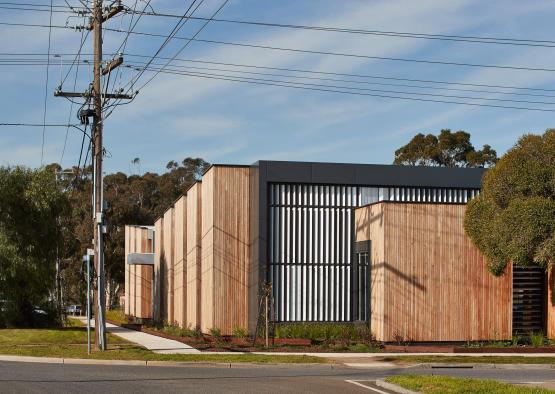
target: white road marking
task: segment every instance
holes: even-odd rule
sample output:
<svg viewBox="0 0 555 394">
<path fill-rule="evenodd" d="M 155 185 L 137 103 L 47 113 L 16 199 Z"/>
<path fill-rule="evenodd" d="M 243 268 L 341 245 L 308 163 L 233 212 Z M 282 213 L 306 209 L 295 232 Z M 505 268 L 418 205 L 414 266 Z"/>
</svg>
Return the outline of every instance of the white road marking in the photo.
<svg viewBox="0 0 555 394">
<path fill-rule="evenodd" d="M 347 382 L 364 388 L 381 394 L 388 394 L 386 392 L 375 388 L 369 387 L 361 383 L 359 383 L 360 381 L 349 380 L 345 380 L 345 382 Z"/>
</svg>

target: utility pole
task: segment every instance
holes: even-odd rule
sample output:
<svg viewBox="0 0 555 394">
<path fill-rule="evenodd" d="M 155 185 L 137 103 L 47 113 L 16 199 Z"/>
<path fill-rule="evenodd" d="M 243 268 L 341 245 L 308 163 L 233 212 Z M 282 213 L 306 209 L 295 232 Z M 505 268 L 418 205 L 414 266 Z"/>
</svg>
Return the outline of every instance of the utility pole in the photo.
<svg viewBox="0 0 555 394">
<path fill-rule="evenodd" d="M 103 127 L 102 112 L 103 98 L 124 99 L 132 99 L 134 96 L 123 94 L 102 94 L 101 85 L 101 78 L 109 73 L 123 63 L 122 55 L 108 63 L 103 70 L 102 35 L 102 23 L 124 10 L 123 5 L 112 6 L 104 12 L 102 0 L 93 0 L 92 16 L 89 25 L 82 27 L 93 31 L 94 77 L 91 90 L 83 93 L 73 92 L 63 92 L 61 85 L 53 94 L 58 97 L 80 97 L 92 101 L 93 110 L 82 110 L 79 116 L 82 122 L 88 124 L 89 117 L 93 117 L 92 138 L 93 178 L 93 197 L 92 202 L 94 263 L 96 275 L 95 285 L 96 291 L 94 296 L 95 332 L 95 350 L 106 350 L 105 317 L 105 283 L 104 260 L 104 240 L 105 226 L 103 192 Z"/>
<path fill-rule="evenodd" d="M 92 144 L 93 156 L 93 166 L 94 172 L 93 177 L 94 213 L 93 211 L 94 227 L 93 236 L 94 241 L 96 273 L 97 277 L 96 285 L 97 289 L 95 308 L 95 346 L 96 350 L 105 350 L 106 346 L 105 323 L 104 319 L 105 315 L 104 272 L 103 218 L 103 187 L 102 164 L 103 154 L 102 117 L 101 79 L 102 47 L 102 25 L 103 19 L 102 0 L 94 0 L 93 7 L 93 33 L 94 67 L 93 94 L 93 107 L 94 107 Z"/>
</svg>

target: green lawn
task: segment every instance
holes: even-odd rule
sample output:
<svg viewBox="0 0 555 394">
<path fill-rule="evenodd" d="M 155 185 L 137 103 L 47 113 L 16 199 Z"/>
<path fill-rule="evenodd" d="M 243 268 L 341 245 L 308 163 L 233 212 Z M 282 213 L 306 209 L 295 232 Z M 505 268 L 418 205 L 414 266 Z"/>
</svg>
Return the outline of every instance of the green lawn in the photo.
<svg viewBox="0 0 555 394">
<path fill-rule="evenodd" d="M 94 352 L 90 355 L 87 354 L 86 337 L 86 329 L 82 327 L 68 327 L 59 329 L 0 329 L 0 355 L 13 355 L 47 357 L 108 359 L 131 360 L 151 360 L 201 362 L 228 362 L 285 363 L 326 363 L 325 359 L 316 357 L 300 356 L 257 355 L 253 354 L 232 354 L 227 355 L 209 354 L 171 355 L 153 353 L 146 349 L 111 334 L 107 334 L 108 349 L 104 352 Z M 94 338 L 94 330 L 91 334 Z"/>
<path fill-rule="evenodd" d="M 545 389 L 519 385 L 515 385 L 489 380 L 465 378 L 457 378 L 445 376 L 398 375 L 386 378 L 387 382 L 395 384 L 407 389 L 427 394 L 511 394 L 542 394 L 555 393 L 555 391 Z"/>
<path fill-rule="evenodd" d="M 114 323 L 118 325 L 120 325 L 128 323 L 128 319 L 127 318 L 121 309 L 112 309 L 106 311 L 106 319 L 107 319 Z"/>
<path fill-rule="evenodd" d="M 393 356 L 383 357 L 380 361 L 408 363 L 477 363 L 500 364 L 555 364 L 555 357 L 539 357 L 509 356 L 442 356 L 421 355 L 417 356 Z"/>
</svg>

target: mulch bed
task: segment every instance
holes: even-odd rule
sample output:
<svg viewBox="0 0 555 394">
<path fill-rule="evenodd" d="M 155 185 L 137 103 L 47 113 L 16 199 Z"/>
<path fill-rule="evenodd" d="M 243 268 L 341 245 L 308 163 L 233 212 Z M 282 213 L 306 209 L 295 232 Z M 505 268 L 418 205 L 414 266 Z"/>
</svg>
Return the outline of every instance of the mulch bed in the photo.
<svg viewBox="0 0 555 394">
<path fill-rule="evenodd" d="M 122 327 L 177 341 L 188 345 L 200 350 L 209 351 L 252 352 L 266 351 L 271 352 L 308 352 L 321 353 L 334 352 L 341 353 L 349 350 L 334 350 L 329 348 L 313 345 L 309 339 L 289 338 L 274 338 L 271 348 L 263 348 L 264 338 L 257 338 L 257 346 L 252 346 L 252 340 L 232 337 L 224 337 L 219 341 L 208 335 L 203 335 L 199 337 L 183 337 L 171 335 L 136 323 L 122 324 Z M 529 346 L 507 347 L 466 347 L 455 345 L 397 345 L 387 344 L 383 346 L 382 352 L 405 353 L 515 353 L 555 353 L 555 346 L 549 346 L 535 347 Z M 107 320 L 111 324 L 120 325 L 115 322 Z"/>
<path fill-rule="evenodd" d="M 505 353 L 555 353 L 555 346 L 548 346 L 536 347 L 528 346 L 506 347 L 487 347 L 489 346 L 477 347 L 449 346 L 443 345 L 385 345 L 383 350 L 386 352 L 413 353 Z"/>
</svg>

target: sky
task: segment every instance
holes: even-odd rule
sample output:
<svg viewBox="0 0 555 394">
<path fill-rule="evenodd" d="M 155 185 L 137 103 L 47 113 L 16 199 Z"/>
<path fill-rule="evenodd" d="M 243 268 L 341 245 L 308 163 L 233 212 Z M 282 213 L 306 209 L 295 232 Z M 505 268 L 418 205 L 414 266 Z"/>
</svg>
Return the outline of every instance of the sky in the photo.
<svg viewBox="0 0 555 394">
<path fill-rule="evenodd" d="M 437 133 L 443 128 L 468 131 L 476 148 L 488 143 L 502 155 L 523 133 L 538 133 L 555 126 L 554 113 L 427 102 L 260 85 L 160 73 L 138 93 L 130 104 L 118 106 L 104 123 L 105 172 L 165 171 L 166 162 L 199 156 L 212 163 L 250 164 L 258 160 L 281 160 L 391 164 L 395 150 L 409 141 L 417 133 Z M 549 40 L 555 5 L 550 1 L 397 0 L 229 0 L 217 18 L 277 23 L 419 33 Z M 535 67 L 555 66 L 555 48 L 486 44 L 365 35 L 211 22 L 196 36 L 201 39 L 371 56 L 417 59 L 448 62 Z M 555 72 L 533 71 L 404 62 L 243 47 L 192 41 L 177 57 L 183 59 L 335 73 L 546 89 L 555 89 Z M 0 123 L 43 123 L 46 66 L 0 66 Z M 79 123 L 69 100 L 52 95 L 70 68 L 59 65 L 60 59 L 72 61 L 80 45 L 81 32 L 69 29 L 52 29 L 46 124 Z M 42 127 L 0 127 L 0 165 L 41 166 Z M 555 97 L 506 95 L 366 84 L 360 81 L 405 84 L 410 82 L 310 74 L 314 76 L 359 81 L 355 84 L 335 81 L 296 80 L 305 83 L 351 86 L 366 94 L 392 95 L 374 90 L 425 92 L 435 94 L 555 102 Z M 40 27 L 19 27 L 0 25 L 0 59 L 7 59 L 6 53 L 44 54 L 40 59 L 46 59 L 49 28 Z M 60 162 L 65 169 L 78 164 L 83 134 L 74 128 L 49 127 L 45 130 L 43 163 Z M 131 34 L 123 55 L 125 64 L 142 59 L 130 55 L 154 55 L 164 38 Z M 0 22 L 48 24 L 50 13 L 0 9 Z M 177 23 L 177 19 L 144 15 L 133 30 L 167 35 Z M 85 91 L 92 78 L 90 67 L 81 64 L 76 77 L 74 67 L 61 87 L 66 91 Z M 150 4 L 157 13 L 182 14 L 191 1 L 152 0 Z M 126 34 L 108 31 L 104 35 L 104 53 L 110 53 L 119 48 Z M 231 67 L 203 63 L 181 62 L 177 65 L 220 69 L 188 71 L 243 76 L 225 71 Z M 126 85 L 137 72 L 124 66 L 111 81 L 117 89 Z M 205 0 L 194 15 L 209 18 L 224 0 Z M 77 26 L 83 20 L 56 12 L 53 16 L 52 25 Z M 132 15 L 122 15 L 107 22 L 107 28 L 127 30 Z M 551 105 L 477 100 L 471 102 L 508 106 L 555 108 Z M 189 38 L 205 23 L 189 20 L 177 35 Z M 173 39 L 159 55 L 172 58 L 186 41 Z M 84 43 L 83 54 L 92 53 L 91 34 Z M 145 72 L 133 87 L 139 88 L 153 73 Z M 47 0 L 12 0 L 37 4 L 49 4 Z M 425 96 L 434 99 L 463 102 L 468 100 Z M 281 74 L 285 71 L 261 69 L 256 72 Z M 257 78 L 280 80 L 284 77 L 252 75 Z M 136 0 L 124 0 L 124 4 L 132 8 Z M 145 1 L 137 1 L 137 9 L 143 9 Z M 140 166 L 131 163 L 134 158 L 140 158 Z M 79 5 L 78 0 L 67 0 L 71 5 Z M 54 0 L 54 5 L 65 5 L 64 1 Z M 533 91 L 549 96 L 555 93 Z M 442 85 L 457 89 L 465 86 Z M 518 90 L 504 89 L 510 94 Z"/>
</svg>

